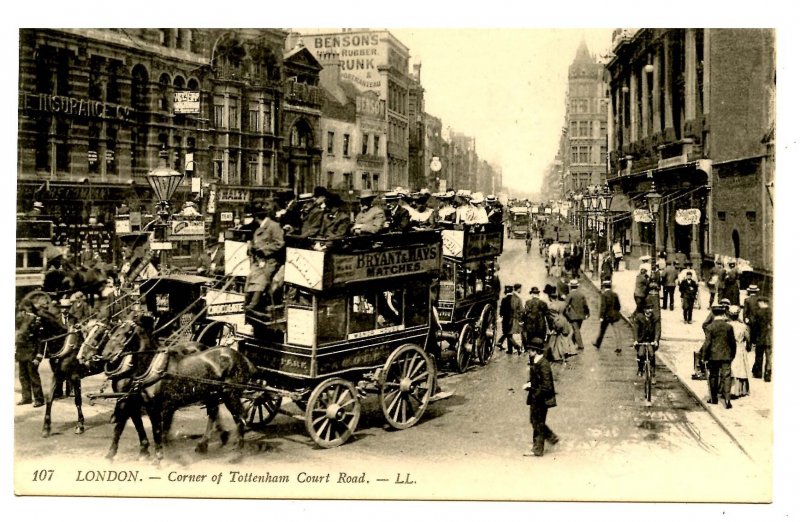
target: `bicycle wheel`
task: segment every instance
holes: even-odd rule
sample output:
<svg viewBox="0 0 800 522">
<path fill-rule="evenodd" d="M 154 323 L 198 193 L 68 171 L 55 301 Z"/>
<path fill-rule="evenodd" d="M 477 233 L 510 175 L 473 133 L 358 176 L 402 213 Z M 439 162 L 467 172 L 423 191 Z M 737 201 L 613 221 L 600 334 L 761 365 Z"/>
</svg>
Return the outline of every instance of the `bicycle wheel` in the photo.
<svg viewBox="0 0 800 522">
<path fill-rule="evenodd" d="M 644 388 L 645 398 L 647 402 L 651 402 L 652 390 L 652 383 L 651 366 L 649 356 L 646 355 L 645 359 L 644 368 Z"/>
</svg>

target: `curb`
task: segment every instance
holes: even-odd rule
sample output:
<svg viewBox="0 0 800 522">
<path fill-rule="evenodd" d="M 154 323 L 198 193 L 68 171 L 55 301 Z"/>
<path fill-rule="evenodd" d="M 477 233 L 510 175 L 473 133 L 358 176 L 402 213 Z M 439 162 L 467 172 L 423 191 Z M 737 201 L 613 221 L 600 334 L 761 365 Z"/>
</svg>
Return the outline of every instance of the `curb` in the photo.
<svg viewBox="0 0 800 522">
<path fill-rule="evenodd" d="M 753 462 L 754 459 L 737 439 L 735 435 L 727 428 L 720 417 L 710 406 L 701 395 L 697 393 L 673 366 L 656 351 L 656 357 L 676 378 L 687 392 L 697 400 L 699 404 L 703 407 L 726 434 L 743 453 Z M 582 270 L 581 275 L 591 286 L 597 294 L 602 293 L 595 283 Z M 629 318 L 624 312 L 620 314 L 630 328 L 634 328 Z M 664 341 L 684 341 L 695 342 L 695 339 L 671 339 L 665 338 Z"/>
</svg>

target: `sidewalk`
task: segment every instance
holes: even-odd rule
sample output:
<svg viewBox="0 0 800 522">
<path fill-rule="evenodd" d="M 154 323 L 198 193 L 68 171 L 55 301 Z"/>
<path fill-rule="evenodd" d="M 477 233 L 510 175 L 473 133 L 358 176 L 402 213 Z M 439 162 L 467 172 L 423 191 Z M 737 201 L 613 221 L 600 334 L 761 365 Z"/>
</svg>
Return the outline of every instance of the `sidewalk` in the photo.
<svg viewBox="0 0 800 522">
<path fill-rule="evenodd" d="M 709 299 L 708 289 L 701 282 L 698 297 L 703 309 L 694 309 L 692 324 L 684 324 L 677 288 L 675 310 L 661 310 L 662 337 L 657 355 L 659 359 L 701 403 L 721 426 L 751 459 L 758 462 L 771 462 L 773 445 L 773 392 L 772 383 L 766 383 L 761 379 L 749 378 L 750 395 L 733 401 L 733 409 L 726 410 L 721 402 L 715 405 L 705 403 L 709 396 L 707 380 L 692 380 L 694 357 L 693 353 L 700 348 L 705 337 L 701 325 L 710 312 L 707 307 Z M 627 270 L 614 273 L 612 277 L 612 289 L 619 295 L 623 316 L 629 317 L 635 309 L 633 294 L 637 270 Z M 589 272 L 583 275 L 599 291 L 600 281 Z M 752 367 L 754 352 L 750 352 L 749 367 Z"/>
</svg>

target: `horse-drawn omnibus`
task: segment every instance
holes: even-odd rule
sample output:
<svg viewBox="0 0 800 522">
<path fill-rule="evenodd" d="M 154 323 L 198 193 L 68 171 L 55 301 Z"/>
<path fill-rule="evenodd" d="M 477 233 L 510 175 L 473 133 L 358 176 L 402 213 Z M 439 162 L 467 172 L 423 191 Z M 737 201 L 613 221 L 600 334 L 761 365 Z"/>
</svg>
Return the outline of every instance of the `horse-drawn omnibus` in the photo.
<svg viewBox="0 0 800 522">
<path fill-rule="evenodd" d="M 500 288 L 496 273 L 498 269 L 498 258 L 503 248 L 503 224 L 491 224 L 457 226 L 442 231 L 444 257 L 436 310 L 442 327 L 441 342 L 444 355 L 449 352 L 453 355 L 456 369 L 460 372 L 464 372 L 474 357 L 482 364 L 486 364 L 491 357 L 496 336 L 496 310 Z"/>
<path fill-rule="evenodd" d="M 368 394 L 378 395 L 385 419 L 395 429 L 405 429 L 417 423 L 431 401 L 447 395 L 435 395 L 437 370 L 435 358 L 426 348 L 436 347 L 436 323 L 432 311 L 442 264 L 442 241 L 440 231 L 417 231 L 403 234 L 393 233 L 333 240 L 304 239 L 287 236 L 284 294 L 284 304 L 268 306 L 263 313 L 247 314 L 240 310 L 245 298 L 233 292 L 208 293 L 206 299 L 209 310 L 218 305 L 217 322 L 210 323 L 206 333 L 213 332 L 213 338 L 238 340 L 238 351 L 255 365 L 257 378 L 245 395 L 248 402 L 246 416 L 251 425 L 268 423 L 277 413 L 284 399 L 290 399 L 301 411 L 309 435 L 320 447 L 334 447 L 345 443 L 357 428 L 361 410 L 361 400 Z M 235 249 L 237 241 L 232 241 L 227 247 Z M 247 324 L 243 329 L 237 320 Z"/>
<path fill-rule="evenodd" d="M 32 218 L 19 216 L 16 222 L 16 273 L 15 282 L 17 303 L 26 294 L 41 287 L 44 281 L 44 275 L 48 260 L 48 257 L 61 252 L 53 245 L 54 221 L 44 218 Z"/>
</svg>

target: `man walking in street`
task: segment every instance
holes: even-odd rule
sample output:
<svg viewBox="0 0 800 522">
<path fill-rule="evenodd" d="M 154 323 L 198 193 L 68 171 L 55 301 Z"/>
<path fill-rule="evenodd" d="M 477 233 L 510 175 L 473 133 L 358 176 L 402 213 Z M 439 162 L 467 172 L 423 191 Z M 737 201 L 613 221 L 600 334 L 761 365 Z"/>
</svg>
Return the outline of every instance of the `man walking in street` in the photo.
<svg viewBox="0 0 800 522">
<path fill-rule="evenodd" d="M 530 291 L 531 297 L 525 304 L 523 315 L 523 345 L 527 347 L 532 339 L 537 338 L 542 339 L 546 339 L 548 327 L 547 321 L 548 311 L 548 305 L 538 297 L 540 293 L 538 287 L 533 286 Z"/>
<path fill-rule="evenodd" d="M 679 287 L 682 303 L 683 317 L 684 323 L 691 324 L 694 305 L 697 296 L 698 288 L 697 283 L 693 278 L 692 274 L 688 273 L 685 278 L 680 282 Z"/>
<path fill-rule="evenodd" d="M 725 306 L 715 305 L 711 308 L 715 318 L 706 330 L 706 338 L 701 349 L 702 360 L 706 362 L 708 370 L 708 380 L 710 396 L 707 402 L 711 404 L 718 404 L 718 394 L 721 392 L 726 410 L 733 407 L 730 401 L 731 375 L 731 362 L 734 358 L 736 353 L 736 341 L 733 328 L 725 318 Z"/>
<path fill-rule="evenodd" d="M 529 363 L 529 380 L 524 387 L 528 390 L 526 403 L 530 410 L 530 421 L 532 425 L 532 435 L 533 443 L 531 451 L 524 453 L 524 456 L 542 456 L 544 452 L 544 445 L 545 439 L 553 445 L 558 443 L 559 439 L 555 433 L 547 426 L 546 421 L 548 409 L 556 406 L 555 389 L 550 363 L 544 355 L 544 341 L 540 338 L 534 338 L 530 340 Z"/>
<path fill-rule="evenodd" d="M 678 272 L 675 266 L 675 262 L 673 261 L 666 266 L 662 274 L 663 298 L 662 309 L 666 310 L 669 304 L 669 310 L 674 310 L 674 295 L 677 282 Z"/>
<path fill-rule="evenodd" d="M 519 282 L 514 285 L 510 304 L 512 317 L 511 332 L 511 341 L 518 354 L 523 354 L 522 341 L 522 321 L 524 309 L 524 305 L 521 294 L 522 285 Z M 509 350 L 506 352 L 510 354 L 513 352 Z"/>
<path fill-rule="evenodd" d="M 614 325 L 621 317 L 621 308 L 618 295 L 612 289 L 612 285 L 610 280 L 606 280 L 602 282 L 602 293 L 600 297 L 600 307 L 599 316 L 601 321 L 598 336 L 593 344 L 599 351 L 607 329 L 609 325 Z M 615 352 L 620 354 L 621 350 L 619 342 L 619 334 L 615 326 L 614 331 L 616 342 Z"/>
<path fill-rule="evenodd" d="M 504 288 L 505 294 L 501 301 L 499 312 L 501 319 L 501 330 L 502 334 L 497 343 L 499 349 L 503 349 L 503 343 L 507 342 L 507 353 L 512 353 L 514 348 L 520 349 L 513 337 L 513 324 L 514 314 L 512 302 L 514 298 L 512 285 L 506 285 Z"/>
<path fill-rule="evenodd" d="M 577 280 L 570 280 L 570 290 L 565 302 L 565 316 L 569 321 L 573 329 L 573 338 L 578 350 L 583 350 L 584 346 L 581 331 L 582 322 L 590 316 L 590 311 L 585 297 L 579 289 L 579 285 Z"/>
<path fill-rule="evenodd" d="M 643 310 L 646 296 L 648 291 L 649 277 L 647 273 L 647 268 L 641 265 L 640 270 L 635 279 L 634 298 L 636 305 L 636 311 L 640 311 Z"/>
</svg>

